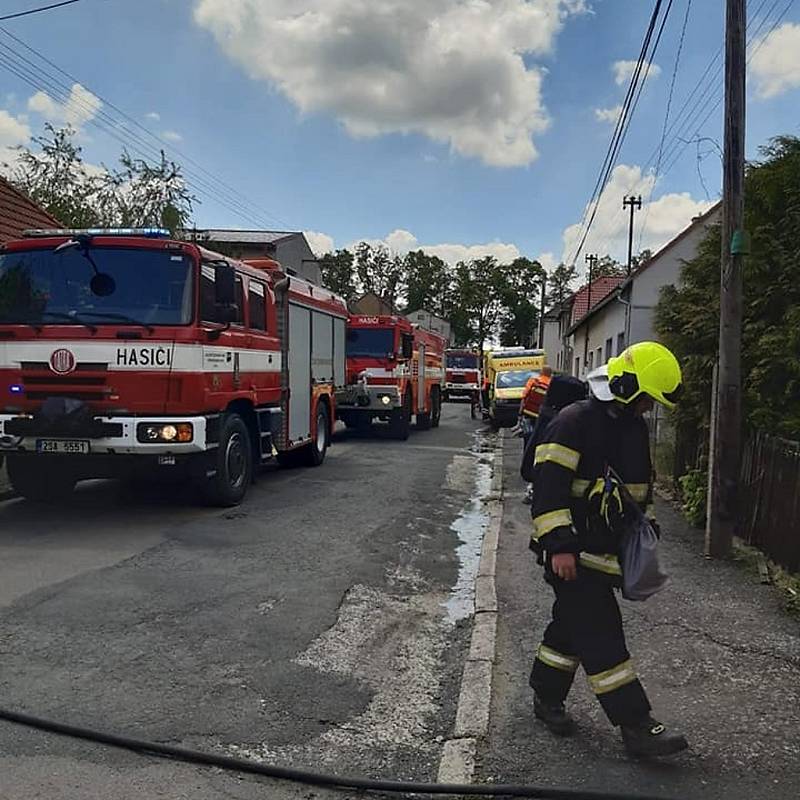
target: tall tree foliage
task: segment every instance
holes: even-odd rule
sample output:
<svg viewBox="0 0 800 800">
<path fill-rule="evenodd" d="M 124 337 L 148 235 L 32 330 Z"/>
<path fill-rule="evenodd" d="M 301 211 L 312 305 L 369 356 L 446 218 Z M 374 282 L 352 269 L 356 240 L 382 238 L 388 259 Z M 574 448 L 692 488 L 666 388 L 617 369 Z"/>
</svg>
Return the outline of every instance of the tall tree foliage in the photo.
<svg viewBox="0 0 800 800">
<path fill-rule="evenodd" d="M 421 250 L 408 252 L 403 260 L 403 266 L 406 284 L 406 306 L 411 311 L 421 309 L 425 309 L 440 316 L 444 314 L 447 294 L 450 286 L 451 278 L 448 266 L 442 259 L 428 254 Z"/>
<path fill-rule="evenodd" d="M 354 254 L 345 248 L 326 254 L 319 259 L 319 265 L 321 270 L 323 283 L 327 287 L 347 300 L 352 299 L 357 293 L 355 281 Z"/>
<path fill-rule="evenodd" d="M 399 256 L 393 254 L 383 245 L 374 245 L 362 241 L 355 247 L 355 268 L 361 291 L 373 293 L 395 306 L 404 285 L 404 274 L 402 261 Z"/>
<path fill-rule="evenodd" d="M 542 282 L 546 280 L 546 275 L 540 263 L 520 256 L 510 264 L 498 267 L 499 279 L 498 291 L 502 307 L 500 318 L 500 344 L 506 346 L 522 345 L 531 347 L 537 339 L 537 330 L 540 311 Z"/>
<path fill-rule="evenodd" d="M 742 356 L 744 416 L 746 426 L 797 439 L 800 435 L 800 138 L 786 136 L 777 138 L 761 151 L 763 161 L 749 165 L 745 186 L 745 224 L 752 237 L 752 251 L 744 263 L 743 342 Z M 707 422 L 710 403 L 710 375 L 718 350 L 720 231 L 716 227 L 703 243 L 696 258 L 683 265 L 680 287 L 665 287 L 657 310 L 656 323 L 664 342 L 674 350 L 682 363 L 687 396 L 678 406 L 678 419 L 688 426 Z"/>
<path fill-rule="evenodd" d="M 161 152 L 159 161 L 154 163 L 135 158 L 125 151 L 121 154 L 118 168 L 90 168 L 84 163 L 82 149 L 75 141 L 76 131 L 69 126 L 57 129 L 46 123 L 44 135 L 32 138 L 32 147 L 20 147 L 17 160 L 10 177 L 11 182 L 26 193 L 38 204 L 68 227 L 131 227 L 162 226 L 174 231 L 187 226 L 197 199 L 188 189 L 180 167 Z"/>
</svg>

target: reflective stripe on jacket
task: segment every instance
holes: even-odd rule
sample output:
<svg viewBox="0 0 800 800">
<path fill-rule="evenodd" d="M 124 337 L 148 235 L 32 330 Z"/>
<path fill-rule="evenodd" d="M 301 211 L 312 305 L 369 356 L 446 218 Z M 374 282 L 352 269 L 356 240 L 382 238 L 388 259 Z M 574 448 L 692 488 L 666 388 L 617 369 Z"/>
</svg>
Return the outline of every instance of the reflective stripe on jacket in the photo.
<svg viewBox="0 0 800 800">
<path fill-rule="evenodd" d="M 647 424 L 618 405 L 589 398 L 572 404 L 560 412 L 548 426 L 535 452 L 533 520 L 532 538 L 537 548 L 550 553 L 575 552 L 582 567 L 617 577 L 622 574 L 616 557 L 619 549 L 618 535 L 602 526 L 587 523 L 587 498 L 590 488 L 604 475 L 607 465 L 614 469 L 643 510 L 652 502 L 652 472 Z"/>
</svg>

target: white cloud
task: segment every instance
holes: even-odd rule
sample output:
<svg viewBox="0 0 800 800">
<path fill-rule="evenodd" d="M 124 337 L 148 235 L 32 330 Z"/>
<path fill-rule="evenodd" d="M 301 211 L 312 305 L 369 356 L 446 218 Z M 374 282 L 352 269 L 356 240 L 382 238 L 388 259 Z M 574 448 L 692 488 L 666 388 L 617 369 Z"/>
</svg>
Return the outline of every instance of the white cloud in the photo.
<svg viewBox="0 0 800 800">
<path fill-rule="evenodd" d="M 600 198 L 597 214 L 591 230 L 583 249 L 585 253 L 609 254 L 619 260 L 627 259 L 628 215 L 622 211 L 622 202 L 625 195 L 639 195 L 649 197 L 655 185 L 656 179 L 652 173 L 642 174 L 640 166 L 618 165 L 613 171 L 610 179 Z M 690 224 L 693 217 L 706 211 L 713 203 L 693 199 L 689 193 L 673 193 L 660 196 L 657 200 L 645 204 L 635 217 L 638 222 L 647 221 L 642 239 L 642 249 L 657 250 L 668 242 L 678 233 Z M 571 260 L 580 239 L 582 227 L 579 222 L 567 227 L 563 233 L 564 250 L 562 256 L 563 261 Z M 638 244 L 639 236 L 637 227 L 634 241 Z M 579 262 L 578 267 L 582 270 L 584 265 Z"/>
<path fill-rule="evenodd" d="M 175 143 L 181 142 L 183 140 L 183 136 L 179 133 L 171 130 L 167 130 L 161 133 L 161 137 L 167 141 Z"/>
<path fill-rule="evenodd" d="M 382 239 L 371 239 L 357 240 L 348 244 L 347 248 L 352 250 L 360 241 L 365 241 L 374 246 L 385 245 L 389 250 L 402 256 L 411 251 L 422 250 L 430 255 L 437 256 L 446 262 L 453 264 L 462 261 L 481 258 L 487 256 L 493 256 L 503 263 L 507 263 L 522 255 L 517 246 L 513 244 L 496 241 L 479 244 L 468 245 L 457 243 L 448 243 L 428 244 L 420 243 L 417 237 L 412 233 L 403 229 L 395 229 Z"/>
<path fill-rule="evenodd" d="M 545 270 L 549 272 L 557 267 L 559 263 L 555 256 L 552 252 L 542 252 L 534 260 L 538 261 Z"/>
<path fill-rule="evenodd" d="M 631 60 L 621 60 L 613 63 L 611 69 L 614 74 L 616 85 L 628 84 L 636 69 L 637 61 Z M 641 76 L 643 76 L 647 70 L 647 79 L 654 79 L 659 77 L 661 73 L 661 67 L 654 63 L 650 64 L 648 72 L 647 69 L 647 62 L 645 62 L 642 68 Z"/>
<path fill-rule="evenodd" d="M 570 16 L 587 11 L 586 0 L 429 0 L 423 3 L 392 0 L 195 0 L 194 20 L 212 33 L 225 53 L 255 79 L 265 80 L 289 98 L 303 113 L 322 112 L 333 114 L 352 136 L 372 137 L 390 133 L 417 133 L 449 145 L 454 152 L 501 168 L 530 164 L 538 156 L 533 138 L 547 128 L 550 120 L 542 100 L 543 69 L 531 60 L 551 55 L 558 34 Z"/>
<path fill-rule="evenodd" d="M 24 117 L 15 117 L 5 110 L 0 108 L 0 173 L 4 174 L 13 170 L 13 166 L 17 160 L 18 154 L 15 149 L 18 145 L 27 144 L 31 136 L 31 131 Z"/>
<path fill-rule="evenodd" d="M 53 124 L 68 124 L 78 129 L 96 116 L 102 106 L 101 100 L 80 84 L 75 82 L 72 87 L 69 96 L 65 102 L 55 100 L 43 91 L 39 91 L 28 99 L 28 109 L 41 115 Z"/>
<path fill-rule="evenodd" d="M 326 234 L 314 231 L 304 231 L 304 234 L 315 256 L 320 257 L 334 250 L 334 238 Z"/>
<path fill-rule="evenodd" d="M 800 24 L 786 23 L 755 44 L 751 64 L 751 70 L 756 82 L 756 94 L 763 99 L 774 97 L 792 89 L 800 87 Z"/>
<path fill-rule="evenodd" d="M 595 109 L 595 116 L 598 121 L 607 123 L 616 124 L 622 110 L 622 105 L 618 105 L 611 108 L 600 109 L 602 108 Z"/>
<path fill-rule="evenodd" d="M 149 112 L 145 115 L 146 119 L 157 122 L 160 121 L 161 118 L 159 113 L 151 111 L 152 112 Z"/>
</svg>

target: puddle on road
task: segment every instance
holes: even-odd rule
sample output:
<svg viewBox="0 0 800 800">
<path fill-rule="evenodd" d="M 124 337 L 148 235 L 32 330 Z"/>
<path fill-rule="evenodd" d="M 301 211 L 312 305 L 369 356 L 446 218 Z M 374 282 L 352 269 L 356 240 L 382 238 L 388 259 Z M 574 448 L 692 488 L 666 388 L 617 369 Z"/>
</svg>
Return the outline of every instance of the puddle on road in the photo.
<svg viewBox="0 0 800 800">
<path fill-rule="evenodd" d="M 451 465 L 452 474 L 463 480 L 466 465 L 462 462 L 468 462 L 472 485 L 464 488 L 473 496 L 450 527 L 457 534 L 460 543 L 456 551 L 459 562 L 458 578 L 445 605 L 448 623 L 454 624 L 474 615 L 474 586 L 478 571 L 483 540 L 489 521 L 489 513 L 484 502 L 490 493 L 494 459 L 483 455 L 479 460 L 465 457 L 456 457 Z M 494 440 L 478 432 L 471 451 L 486 455 L 493 450 Z M 448 476 L 448 482 L 455 482 L 453 477 Z"/>
</svg>

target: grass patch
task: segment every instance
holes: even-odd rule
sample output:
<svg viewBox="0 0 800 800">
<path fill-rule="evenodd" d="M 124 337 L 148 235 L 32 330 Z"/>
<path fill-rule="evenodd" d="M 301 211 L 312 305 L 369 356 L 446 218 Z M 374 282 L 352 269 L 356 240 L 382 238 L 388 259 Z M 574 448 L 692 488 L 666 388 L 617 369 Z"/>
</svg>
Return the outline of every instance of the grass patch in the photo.
<svg viewBox="0 0 800 800">
<path fill-rule="evenodd" d="M 734 544 L 734 560 L 741 564 L 754 574 L 764 579 L 765 568 L 769 577 L 769 583 L 777 588 L 781 595 L 783 607 L 793 618 L 800 620 L 800 575 L 790 573 L 770 560 L 758 549 L 747 544 L 736 538 Z"/>
</svg>

